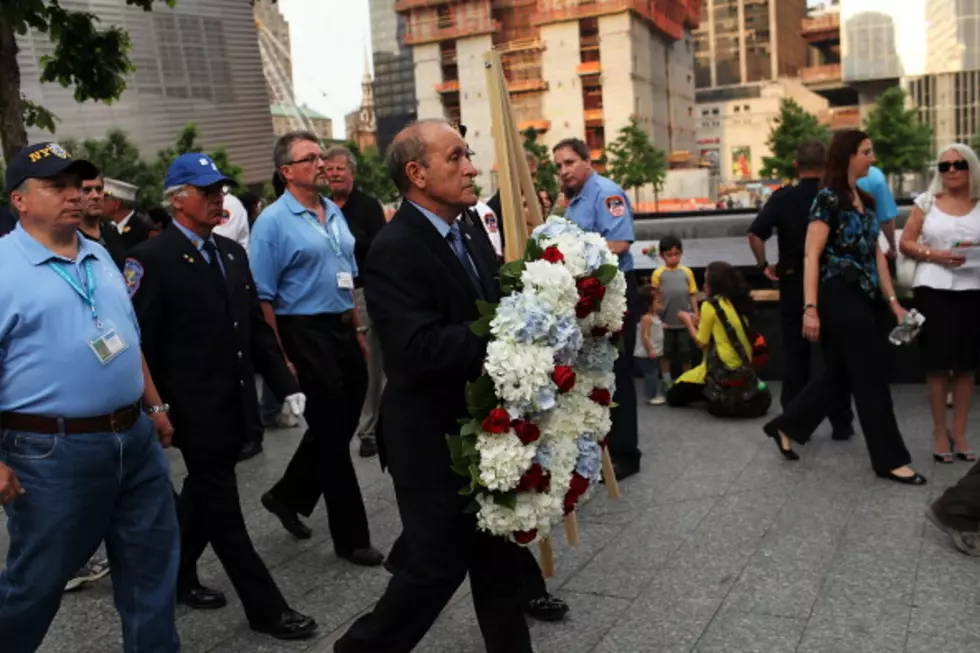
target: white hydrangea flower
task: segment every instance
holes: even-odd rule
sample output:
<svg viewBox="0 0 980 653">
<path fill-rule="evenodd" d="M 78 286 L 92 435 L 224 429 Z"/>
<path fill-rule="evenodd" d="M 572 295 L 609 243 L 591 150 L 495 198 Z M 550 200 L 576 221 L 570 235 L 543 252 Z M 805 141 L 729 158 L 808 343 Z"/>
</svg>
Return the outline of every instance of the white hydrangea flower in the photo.
<svg viewBox="0 0 980 653">
<path fill-rule="evenodd" d="M 607 286 L 606 293 L 601 303 L 600 310 L 595 313 L 593 323 L 589 326 L 599 326 L 607 328 L 611 332 L 620 331 L 623 327 L 624 316 L 627 309 L 626 292 L 626 279 L 620 270 Z"/>
<path fill-rule="evenodd" d="M 556 265 L 543 260 L 527 263 L 521 277 L 522 283 L 525 289 L 531 289 L 539 300 L 551 307 L 551 310 L 559 316 L 574 310 L 578 297 L 575 280 L 568 268 L 562 265 Z"/>
<path fill-rule="evenodd" d="M 563 511 L 563 497 L 557 497 L 550 493 L 546 494 L 533 492 L 518 494 L 516 505 L 514 509 L 496 504 L 490 495 L 477 495 L 477 501 L 481 505 L 477 515 L 478 527 L 493 534 L 513 538 L 514 532 L 537 530 L 538 539 L 550 533 L 551 525 L 560 519 Z"/>
<path fill-rule="evenodd" d="M 535 406 L 542 397 L 547 395 L 553 384 L 551 376 L 554 366 L 554 350 L 546 345 L 511 343 L 499 340 L 490 342 L 484 367 L 494 382 L 497 397 L 506 404 Z"/>
<path fill-rule="evenodd" d="M 516 487 L 521 477 L 529 468 L 536 452 L 536 446 L 532 445 L 525 446 L 513 432 L 505 434 L 497 434 L 481 433 L 477 438 L 476 448 L 481 454 L 480 471 L 480 480 L 490 491 L 509 491 Z"/>
</svg>

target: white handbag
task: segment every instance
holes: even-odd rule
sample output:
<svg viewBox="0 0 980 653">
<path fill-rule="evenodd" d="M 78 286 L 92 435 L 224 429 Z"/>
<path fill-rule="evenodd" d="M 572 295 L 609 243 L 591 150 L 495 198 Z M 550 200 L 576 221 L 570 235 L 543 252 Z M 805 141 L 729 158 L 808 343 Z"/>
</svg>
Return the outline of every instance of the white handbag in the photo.
<svg viewBox="0 0 980 653">
<path fill-rule="evenodd" d="M 896 261 L 896 277 L 894 282 L 896 295 L 904 299 L 912 296 L 914 279 L 918 261 L 904 256 L 899 249 Z M 926 192 L 916 196 L 915 204 L 924 214 L 928 214 L 935 202 L 932 193 Z M 901 235 L 900 230 L 896 235 L 896 241 L 900 241 Z"/>
</svg>

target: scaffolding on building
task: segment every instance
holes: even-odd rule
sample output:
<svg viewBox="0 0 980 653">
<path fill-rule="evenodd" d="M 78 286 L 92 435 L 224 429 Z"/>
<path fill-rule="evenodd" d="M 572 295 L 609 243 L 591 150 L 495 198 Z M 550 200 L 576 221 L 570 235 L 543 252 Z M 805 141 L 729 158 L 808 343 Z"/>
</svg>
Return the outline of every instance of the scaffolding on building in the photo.
<svg viewBox="0 0 980 653">
<path fill-rule="evenodd" d="M 283 117 L 288 121 L 290 130 L 299 130 L 308 131 L 316 135 L 318 139 L 322 138 L 313 121 L 303 108 L 297 104 L 293 85 L 287 63 L 290 59 L 289 49 L 257 18 L 255 22 L 258 34 L 263 73 L 267 81 L 267 86 L 270 92 L 270 102 L 283 108 Z"/>
</svg>

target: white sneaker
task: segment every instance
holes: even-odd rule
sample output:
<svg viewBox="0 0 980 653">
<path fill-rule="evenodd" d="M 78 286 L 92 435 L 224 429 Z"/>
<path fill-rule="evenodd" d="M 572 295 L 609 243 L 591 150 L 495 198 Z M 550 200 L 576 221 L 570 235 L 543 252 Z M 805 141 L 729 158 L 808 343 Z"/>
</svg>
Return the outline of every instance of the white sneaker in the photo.
<svg viewBox="0 0 980 653">
<path fill-rule="evenodd" d="M 659 395 L 649 400 L 648 404 L 654 406 L 658 406 L 666 404 L 666 399 L 663 395 Z"/>
<path fill-rule="evenodd" d="M 86 583 L 94 582 L 103 578 L 110 573 L 110 568 L 107 559 L 103 558 L 99 559 L 93 558 L 68 581 L 65 588 L 65 592 L 70 592 L 78 589 Z"/>
</svg>

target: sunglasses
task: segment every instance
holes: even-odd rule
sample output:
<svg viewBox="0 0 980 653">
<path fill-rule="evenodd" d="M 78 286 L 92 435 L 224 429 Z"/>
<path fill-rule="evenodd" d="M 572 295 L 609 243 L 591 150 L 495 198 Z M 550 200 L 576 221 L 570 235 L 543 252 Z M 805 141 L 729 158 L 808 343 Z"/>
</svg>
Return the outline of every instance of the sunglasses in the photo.
<svg viewBox="0 0 980 653">
<path fill-rule="evenodd" d="M 965 160 L 962 159 L 950 162 L 948 161 L 938 162 L 937 168 L 940 173 L 946 173 L 953 169 L 960 171 L 965 171 L 969 170 L 969 163 Z"/>
</svg>

